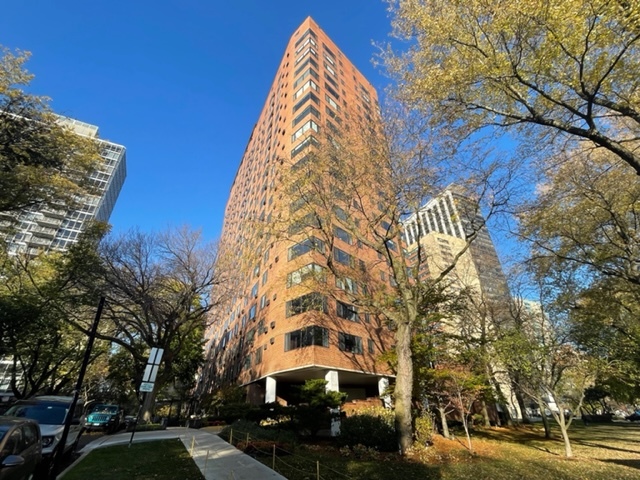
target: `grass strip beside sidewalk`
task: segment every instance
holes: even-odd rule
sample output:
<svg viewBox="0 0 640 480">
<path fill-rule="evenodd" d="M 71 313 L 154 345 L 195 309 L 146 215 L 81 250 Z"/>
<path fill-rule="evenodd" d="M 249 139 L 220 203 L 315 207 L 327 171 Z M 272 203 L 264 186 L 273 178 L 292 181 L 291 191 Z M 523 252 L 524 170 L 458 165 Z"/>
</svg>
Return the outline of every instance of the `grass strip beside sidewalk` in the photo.
<svg viewBox="0 0 640 480">
<path fill-rule="evenodd" d="M 120 445 L 96 449 L 92 451 L 64 476 L 62 480 L 114 480 L 119 479 L 152 480 L 205 480 L 180 439 L 169 439 L 157 441 L 134 443 L 130 448 L 126 445 Z"/>
</svg>

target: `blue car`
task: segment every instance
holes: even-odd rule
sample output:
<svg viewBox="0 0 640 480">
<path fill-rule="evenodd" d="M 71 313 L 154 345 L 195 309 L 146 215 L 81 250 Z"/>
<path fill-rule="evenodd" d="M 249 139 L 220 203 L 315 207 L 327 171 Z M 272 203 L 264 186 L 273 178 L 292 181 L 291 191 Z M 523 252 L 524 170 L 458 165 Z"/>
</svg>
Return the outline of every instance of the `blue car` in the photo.
<svg viewBox="0 0 640 480">
<path fill-rule="evenodd" d="M 122 409 L 118 405 L 98 404 L 91 408 L 90 412 L 86 416 L 84 424 L 85 431 L 98 430 L 108 433 L 113 433 L 117 431 L 123 423 L 124 418 Z"/>
</svg>

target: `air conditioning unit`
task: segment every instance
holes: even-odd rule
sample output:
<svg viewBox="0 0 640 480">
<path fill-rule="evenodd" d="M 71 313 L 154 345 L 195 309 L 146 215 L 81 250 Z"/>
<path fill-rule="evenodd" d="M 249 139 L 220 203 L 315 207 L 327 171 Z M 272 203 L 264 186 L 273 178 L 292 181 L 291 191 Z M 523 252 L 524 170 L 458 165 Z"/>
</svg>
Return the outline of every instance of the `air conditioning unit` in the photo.
<svg viewBox="0 0 640 480">
<path fill-rule="evenodd" d="M 274 344 L 275 340 L 274 336 L 273 338 L 272 336 L 270 339 L 270 344 Z"/>
<path fill-rule="evenodd" d="M 270 322 L 270 326 L 272 329 L 275 328 L 275 321 L 271 321 L 273 322 Z"/>
</svg>

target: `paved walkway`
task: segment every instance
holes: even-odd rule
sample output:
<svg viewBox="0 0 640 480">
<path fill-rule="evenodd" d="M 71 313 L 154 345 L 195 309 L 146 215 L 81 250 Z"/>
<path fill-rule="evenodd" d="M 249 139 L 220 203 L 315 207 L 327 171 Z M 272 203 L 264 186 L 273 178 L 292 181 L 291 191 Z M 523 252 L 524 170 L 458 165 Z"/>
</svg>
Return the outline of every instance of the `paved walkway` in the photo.
<svg viewBox="0 0 640 480">
<path fill-rule="evenodd" d="M 162 431 L 146 432 L 139 432 L 134 435 L 134 443 L 174 438 L 180 438 L 204 476 L 206 480 L 287 480 L 283 476 L 275 472 L 260 462 L 242 452 L 226 442 L 216 434 L 208 431 L 176 427 Z M 65 473 L 81 460 L 93 449 L 120 444 L 125 444 L 129 442 L 131 436 L 130 432 L 102 437 L 88 444 L 80 451 L 81 455 L 77 461 L 57 477 L 63 479 Z"/>
</svg>

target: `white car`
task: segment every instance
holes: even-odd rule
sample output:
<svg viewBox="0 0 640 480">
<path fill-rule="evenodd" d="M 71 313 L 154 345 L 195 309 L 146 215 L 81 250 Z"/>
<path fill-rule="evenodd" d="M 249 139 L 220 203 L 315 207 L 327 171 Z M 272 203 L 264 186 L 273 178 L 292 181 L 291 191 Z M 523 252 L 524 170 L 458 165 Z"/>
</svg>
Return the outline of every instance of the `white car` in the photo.
<svg viewBox="0 0 640 480">
<path fill-rule="evenodd" d="M 8 415 L 32 419 L 38 422 L 42 438 L 42 455 L 45 460 L 51 460 L 55 452 L 60 448 L 59 444 L 62 436 L 65 421 L 72 401 L 72 397 L 56 396 L 39 396 L 24 400 L 18 400 L 4 415 Z M 64 449 L 65 453 L 70 453 L 76 446 L 82 431 L 81 420 L 83 409 L 83 402 L 78 400 Z"/>
</svg>

